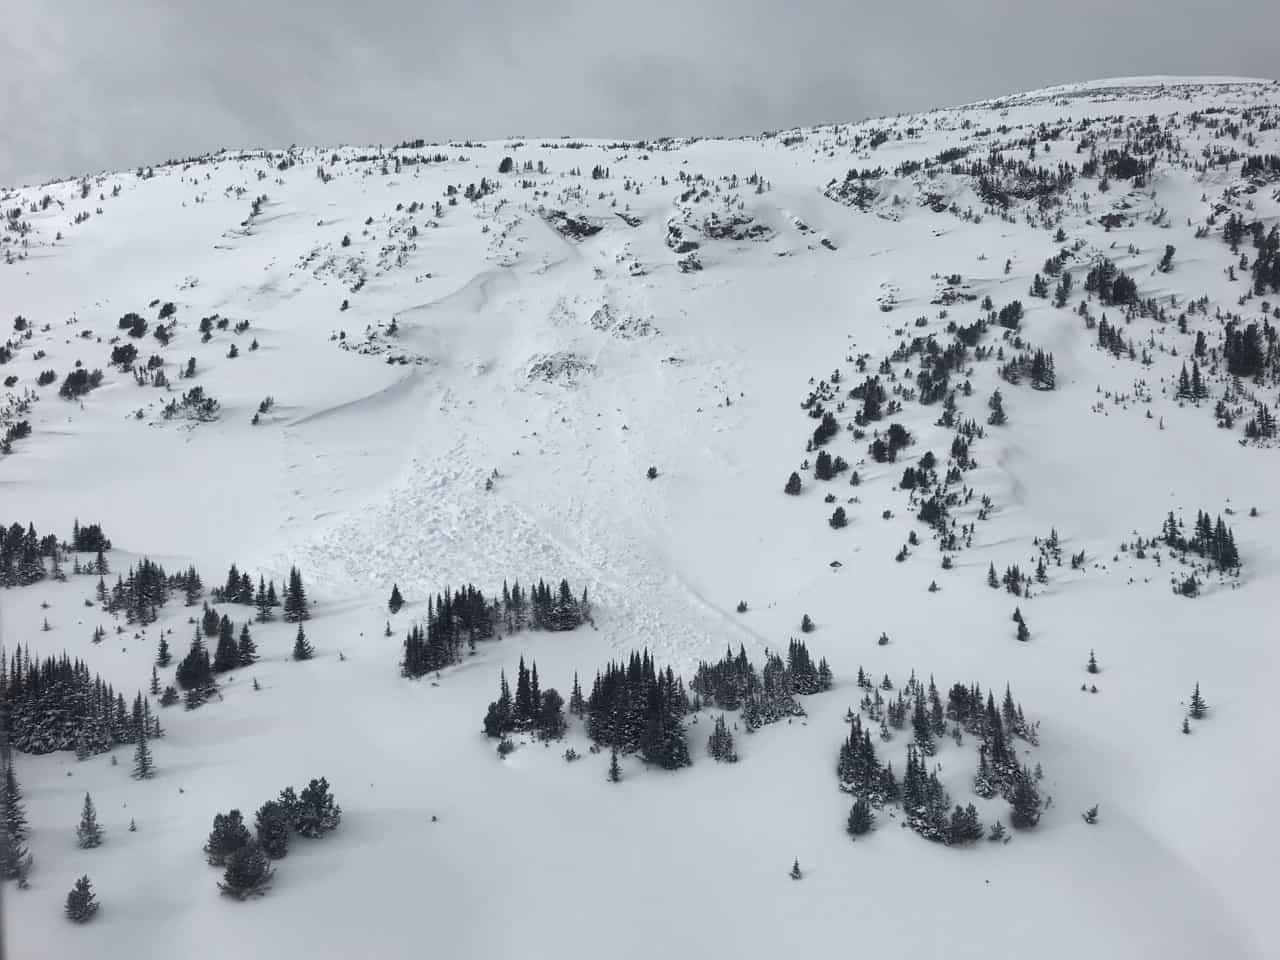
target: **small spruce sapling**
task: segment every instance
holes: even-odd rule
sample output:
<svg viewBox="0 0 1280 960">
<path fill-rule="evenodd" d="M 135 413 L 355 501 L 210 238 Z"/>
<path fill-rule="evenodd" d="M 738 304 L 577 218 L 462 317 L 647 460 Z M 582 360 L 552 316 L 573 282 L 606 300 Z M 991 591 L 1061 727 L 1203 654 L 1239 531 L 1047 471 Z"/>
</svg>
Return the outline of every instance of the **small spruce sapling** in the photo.
<svg viewBox="0 0 1280 960">
<path fill-rule="evenodd" d="M 1207 712 L 1208 706 L 1201 695 L 1199 685 L 1197 681 L 1190 702 L 1190 717 L 1197 720 L 1203 719 Z"/>
<path fill-rule="evenodd" d="M 76 831 L 78 844 L 83 849 L 91 849 L 100 846 L 102 841 L 102 830 L 96 819 L 96 810 L 90 794 L 86 792 L 81 819 Z"/>
</svg>

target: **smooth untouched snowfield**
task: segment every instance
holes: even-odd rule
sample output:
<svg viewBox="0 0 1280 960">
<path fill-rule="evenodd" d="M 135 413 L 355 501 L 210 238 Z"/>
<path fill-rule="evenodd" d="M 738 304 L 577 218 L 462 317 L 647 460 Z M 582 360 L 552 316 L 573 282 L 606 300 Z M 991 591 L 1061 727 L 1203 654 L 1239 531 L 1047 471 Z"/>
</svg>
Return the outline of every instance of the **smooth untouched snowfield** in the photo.
<svg viewBox="0 0 1280 960">
<path fill-rule="evenodd" d="M 145 554 L 174 571 L 193 563 L 211 588 L 231 565 L 280 580 L 297 563 L 313 600 L 313 662 L 291 662 L 292 626 L 253 626 L 262 661 L 225 677 L 219 698 L 199 710 L 163 709 L 155 780 L 130 779 L 131 749 L 78 762 L 71 753 L 15 757 L 32 827 L 30 890 L 4 889 L 4 919 L 12 957 L 572 957 L 881 955 L 1070 958 L 1280 956 L 1274 903 L 1276 765 L 1271 737 L 1280 664 L 1272 646 L 1280 573 L 1276 454 L 1215 426 L 1211 405 L 1178 402 L 1171 391 L 1196 329 L 1221 330 L 1212 312 L 1192 318 L 1191 335 L 1139 318 L 1122 332 L 1152 350 L 1151 367 L 1099 351 L 1077 312 L 1026 296 L 1032 276 L 1061 245 L 1021 215 L 970 222 L 917 203 L 917 180 L 897 178 L 903 202 L 863 212 L 822 195 L 852 167 L 893 167 L 964 143 L 986 153 L 977 131 L 1083 117 L 1174 117 L 1199 109 L 1280 108 L 1274 83 L 1147 78 L 1059 88 L 953 110 L 741 140 L 669 143 L 666 150 L 563 141 L 297 151 L 289 170 L 256 153 L 91 178 L 11 191 L 2 206 L 59 200 L 30 219 L 26 258 L 0 267 L 0 313 L 28 317 L 37 331 L 0 370 L 24 389 L 41 369 L 103 368 L 105 384 L 76 403 L 45 386 L 29 414 L 33 432 L 0 461 L 0 518 L 69 538 L 73 519 L 104 525 L 114 574 Z M 872 834 L 850 843 L 834 768 L 859 665 L 902 686 L 910 674 L 1012 690 L 1040 731 L 1041 792 L 1053 799 L 1037 829 L 964 849 L 927 843 L 884 812 Z M 799 407 L 814 382 L 841 370 L 841 395 L 862 380 L 849 357 L 870 353 L 869 372 L 905 338 L 945 329 L 934 299 L 954 272 L 972 293 L 1025 304 L 1024 336 L 1056 356 L 1057 391 L 1002 383 L 994 361 L 977 362 L 959 416 L 985 422 L 990 391 L 1000 386 L 1010 421 L 976 442 L 965 484 L 994 507 L 949 571 L 897 480 L 928 449 L 945 461 L 954 431 L 935 425 L 941 406 L 907 402 L 897 419 L 916 437 L 897 464 L 877 465 L 847 432 L 829 445 L 863 475 L 781 494 L 815 424 Z M 784 649 L 807 612 L 818 626 L 805 640 L 836 672 L 835 690 L 803 699 L 809 717 L 736 737 L 741 764 L 717 765 L 705 755 L 711 712 L 689 724 L 693 768 L 669 774 L 627 757 L 617 786 L 575 720 L 565 744 L 524 743 L 504 761 L 479 731 L 485 707 L 522 655 L 562 694 L 626 651 L 644 646 L 685 676 L 727 647 Z M 1241 183 L 1239 163 L 1204 172 L 1164 159 L 1143 191 L 1078 179 L 1063 210 L 1062 229 L 1134 276 L 1143 298 L 1199 298 L 1259 320 L 1259 298 L 1239 307 L 1220 230 L 1194 238 L 1215 204 Z M 488 592 L 541 577 L 589 587 L 597 623 L 570 634 L 523 633 L 488 644 L 437 679 L 400 678 L 401 641 L 432 593 L 470 581 Z M 180 658 L 193 631 L 178 597 L 143 634 L 86 605 L 95 577 L 0 591 L 2 644 L 82 657 L 129 698 L 146 689 L 161 628 Z M 322 841 L 295 840 L 265 899 L 241 903 L 220 896 L 201 850 L 215 812 L 258 805 L 323 774 L 345 812 L 341 829 Z M 1210 581 L 1196 600 L 1173 595 L 1169 568 L 1119 552 L 1120 544 L 1200 508 L 1227 515 L 1245 564 L 1239 586 Z M 172 395 L 107 366 L 118 317 L 158 299 L 178 305 L 173 343 L 139 342 L 140 358 L 162 354 Z M 988 564 L 1034 566 L 1034 539 L 1054 529 L 1086 569 L 1055 568 L 1030 600 L 986 588 Z M 700 239 L 702 271 L 681 273 L 666 227 L 743 213 L 769 229 L 766 239 Z M 944 741 L 935 760 L 953 799 L 1008 822 L 1008 804 L 971 795 L 977 743 Z M 193 384 L 176 375 L 188 356 L 221 408 L 217 422 L 164 421 L 159 406 Z M 85 927 L 62 919 L 65 892 L 87 872 L 103 907 Z M 88 790 L 107 834 L 102 848 L 79 850 L 74 830 Z M 1178 137 L 1253 153 L 1280 153 L 1275 129 L 1248 148 L 1203 125 Z M 604 229 L 580 242 L 561 236 L 537 210 L 590 217 Z M 1212 708 L 1190 737 L 1178 732 L 1196 681 Z M 250 328 L 200 343 L 199 318 L 216 312 Z M 1252 216 L 1275 222 L 1275 182 L 1249 195 Z M 959 209 L 983 210 L 964 177 L 942 177 Z M 484 178 L 500 188 L 476 203 L 444 193 Z M 1107 233 L 1096 217 L 1123 200 L 1134 223 Z M 901 774 L 910 730 L 877 747 Z M 1066 135 L 1036 162 L 1082 161 Z M 682 176 L 702 175 L 710 196 L 682 201 Z M 395 169 L 394 157 L 439 152 L 449 161 Z M 832 531 L 827 491 L 847 508 L 849 527 Z M 1034 636 L 1018 644 L 1009 615 L 1017 602 Z M 866 150 L 868 130 L 919 131 Z M 980 316 L 977 301 L 946 308 L 959 324 Z M 395 581 L 409 604 L 390 618 L 385 603 Z M 1154 270 L 1166 243 L 1178 248 L 1171 274 Z M 256 427 L 249 422 L 265 396 L 276 402 Z M 911 529 L 922 542 L 895 564 Z M 1070 308 L 1084 296 L 1080 259 Z M 1083 672 L 1091 648 L 1103 673 Z"/>
</svg>

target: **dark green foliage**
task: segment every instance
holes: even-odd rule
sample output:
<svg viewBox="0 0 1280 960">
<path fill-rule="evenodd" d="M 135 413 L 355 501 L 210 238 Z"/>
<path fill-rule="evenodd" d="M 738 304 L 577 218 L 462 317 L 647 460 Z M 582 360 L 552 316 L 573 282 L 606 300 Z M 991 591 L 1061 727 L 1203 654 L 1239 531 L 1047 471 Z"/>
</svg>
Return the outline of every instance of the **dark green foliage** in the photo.
<svg viewBox="0 0 1280 960">
<path fill-rule="evenodd" d="M 737 762 L 738 758 L 734 746 L 732 734 L 728 729 L 725 717 L 722 713 L 715 721 L 712 734 L 708 738 L 707 749 L 710 756 L 718 762 Z"/>
<path fill-rule="evenodd" d="M 622 778 L 617 749 L 611 750 L 610 766 L 608 772 L 608 781 L 615 783 L 619 782 Z"/>
<path fill-rule="evenodd" d="M 1206 512 L 1198 511 L 1192 537 L 1188 538 L 1182 533 L 1182 526 L 1171 510 L 1164 523 L 1161 538 L 1173 549 L 1197 554 L 1222 570 L 1240 570 L 1241 560 L 1235 544 L 1233 532 L 1219 516 L 1215 524 Z"/>
<path fill-rule="evenodd" d="M 336 805 L 326 779 L 322 777 L 310 781 L 308 785 L 294 801 L 292 788 L 282 792 L 280 802 L 290 814 L 294 828 L 302 837 L 318 838 L 338 827 L 342 816 L 341 806 Z"/>
<path fill-rule="evenodd" d="M 875 817 L 871 805 L 864 796 L 859 795 L 854 802 L 847 821 L 846 829 L 850 836 L 855 838 L 866 834 L 873 828 Z"/>
<path fill-rule="evenodd" d="M 1100 672 L 1100 669 L 1093 650 L 1091 650 L 1087 666 L 1087 671 L 1092 674 L 1096 674 Z"/>
<path fill-rule="evenodd" d="M 235 668 L 239 663 L 238 649 L 235 637 L 234 627 L 229 617 L 224 614 L 220 619 L 218 631 L 218 641 L 213 660 L 213 669 L 215 673 L 225 672 Z"/>
<path fill-rule="evenodd" d="M 509 634 L 525 629 L 563 631 L 574 629 L 590 619 L 590 605 L 585 588 L 580 598 L 575 597 L 566 580 L 562 580 L 557 592 L 541 580 L 526 592 L 517 582 L 511 587 L 504 583 L 501 600 L 488 600 L 482 592 L 470 585 L 429 598 L 426 627 L 416 624 L 411 627 L 405 640 L 401 671 L 405 677 L 418 677 L 455 664 L 462 659 L 464 645 L 473 650 L 476 643 L 492 639 L 500 627 Z"/>
<path fill-rule="evenodd" d="M 1197 681 L 1190 702 L 1190 708 L 1189 713 L 1191 718 L 1199 720 L 1204 718 L 1207 712 L 1208 707 L 1200 692 L 1200 688 Z"/>
<path fill-rule="evenodd" d="M 78 845 L 83 849 L 91 849 L 100 845 L 102 841 L 102 830 L 97 821 L 95 808 L 90 795 L 86 791 L 81 820 L 76 831 Z"/>
<path fill-rule="evenodd" d="M 691 689 L 708 703 L 725 710 L 743 709 L 742 720 L 749 730 L 789 717 L 805 715 L 795 696 L 829 690 L 833 677 L 824 659 L 815 668 L 804 642 L 792 640 L 789 646 L 787 662 L 775 654 L 767 653 L 765 664 L 759 673 L 747 657 L 743 646 L 736 654 L 729 648 L 718 663 L 701 662 L 690 685 Z"/>
<path fill-rule="evenodd" d="M 292 824 L 291 815 L 285 805 L 277 801 L 267 801 L 258 810 L 255 817 L 255 826 L 256 838 L 263 852 L 272 859 L 282 859 L 287 855 Z"/>
<path fill-rule="evenodd" d="M 182 690 L 199 694 L 202 703 L 204 692 L 213 685 L 213 669 L 207 649 L 198 630 L 193 639 L 188 653 L 179 664 L 175 672 L 175 680 Z"/>
<path fill-rule="evenodd" d="M 224 878 L 218 885 L 220 891 L 224 894 L 242 900 L 252 896 L 260 896 L 266 892 L 274 872 L 264 851 L 257 841 L 250 838 L 241 846 L 229 854 L 226 859 Z"/>
<path fill-rule="evenodd" d="M 59 395 L 63 398 L 69 400 L 82 396 L 100 385 L 103 377 L 102 371 L 96 368 L 91 374 L 86 368 L 77 367 L 67 375 L 59 389 Z"/>
<path fill-rule="evenodd" d="M 1019 768 L 1014 779 L 1013 795 L 1010 799 L 1011 809 L 1011 824 L 1018 829 L 1028 829 L 1038 825 L 1041 813 L 1041 800 L 1032 774 L 1024 768 Z"/>
<path fill-rule="evenodd" d="M 0 786 L 0 880 L 17 879 L 22 885 L 30 868 L 32 859 L 26 845 L 28 829 L 23 798 L 11 760 L 4 765 L 3 782 Z"/>
<path fill-rule="evenodd" d="M 554 688 L 549 688 L 541 694 L 541 705 L 538 712 L 537 727 L 538 736 L 545 740 L 553 740 L 561 738 L 564 734 L 567 726 L 563 711 L 563 699 Z"/>
<path fill-rule="evenodd" d="M 66 917 L 76 923 L 83 923 L 91 919 L 98 909 L 99 905 L 95 898 L 90 880 L 86 875 L 77 880 L 74 886 L 67 896 L 64 909 Z"/>
<path fill-rule="evenodd" d="M 154 763 L 148 743 L 146 734 L 137 739 L 134 756 L 134 767 L 131 775 L 135 779 L 150 779 L 154 777 Z"/>
<path fill-rule="evenodd" d="M 251 840 L 249 832 L 243 821 L 241 812 L 237 809 L 232 809 L 226 814 L 215 814 L 213 825 L 204 849 L 208 863 L 214 866 L 223 866 L 229 856 Z"/>
<path fill-rule="evenodd" d="M 801 479 L 798 473 L 793 471 L 790 476 L 784 488 L 784 493 L 791 495 L 798 495 L 801 491 Z"/>
<path fill-rule="evenodd" d="M 80 749 L 85 755 L 105 752 L 115 744 L 134 743 L 142 732 L 143 700 L 137 695 L 132 714 L 123 697 L 79 660 L 73 661 L 66 655 L 35 660 L 26 648 L 19 647 L 6 664 L 0 664 L 0 681 L 8 701 L 8 729 L 11 746 L 28 753 L 43 754 L 58 750 Z"/>
<path fill-rule="evenodd" d="M 306 595 L 301 575 L 296 566 L 290 568 L 289 578 L 284 600 L 284 618 L 286 622 L 301 622 L 310 618 L 309 605 Z"/>
<path fill-rule="evenodd" d="M 313 658 L 314 654 L 314 649 L 305 634 L 302 624 L 299 623 L 298 630 L 292 652 L 292 656 L 295 661 L 305 661 Z"/>
<path fill-rule="evenodd" d="M 257 661 L 256 645 L 251 636 L 248 621 L 242 625 L 236 649 L 236 665 L 240 667 L 250 666 Z"/>
<path fill-rule="evenodd" d="M 847 517 L 843 507 L 837 507 L 828 521 L 829 525 L 834 529 L 840 529 L 847 526 Z"/>
<path fill-rule="evenodd" d="M 392 614 L 396 614 L 403 607 L 404 601 L 397 584 L 393 584 L 393 586 L 388 604 L 388 608 Z"/>
<path fill-rule="evenodd" d="M 952 813 L 948 827 L 948 843 L 966 845 L 979 840 L 984 836 L 985 830 L 974 805 L 970 803 L 964 808 L 957 804 Z"/>
<path fill-rule="evenodd" d="M 646 760 L 667 769 L 673 769 L 690 764 L 682 717 L 690 710 L 683 684 L 670 668 L 660 671 L 646 650 L 643 655 L 633 652 L 626 663 L 611 663 L 596 678 L 587 701 L 587 733 L 595 743 L 625 752 L 640 751 Z"/>
</svg>

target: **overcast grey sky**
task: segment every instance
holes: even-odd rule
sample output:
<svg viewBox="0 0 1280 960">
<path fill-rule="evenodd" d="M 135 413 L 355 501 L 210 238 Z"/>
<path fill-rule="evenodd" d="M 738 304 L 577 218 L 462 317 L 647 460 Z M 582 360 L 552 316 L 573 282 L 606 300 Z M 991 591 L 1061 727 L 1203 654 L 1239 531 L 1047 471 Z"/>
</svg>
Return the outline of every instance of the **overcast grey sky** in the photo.
<svg viewBox="0 0 1280 960">
<path fill-rule="evenodd" d="M 395 142 L 401 139 L 573 135 L 629 138 L 667 134 L 732 134 L 952 104 L 1070 80 L 1153 73 L 1277 76 L 1278 0 L 914 0 L 628 0 L 173 0 L 12 0 L 0 13 L 0 185 L 130 166 L 226 147 Z"/>
</svg>

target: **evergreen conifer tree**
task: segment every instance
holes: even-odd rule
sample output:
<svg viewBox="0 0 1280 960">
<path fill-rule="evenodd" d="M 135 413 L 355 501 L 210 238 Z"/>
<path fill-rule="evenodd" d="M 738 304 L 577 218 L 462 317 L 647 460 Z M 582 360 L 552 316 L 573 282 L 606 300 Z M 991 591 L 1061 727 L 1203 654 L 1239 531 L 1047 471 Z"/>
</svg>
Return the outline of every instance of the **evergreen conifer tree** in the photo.
<svg viewBox="0 0 1280 960">
<path fill-rule="evenodd" d="M 0 793 L 0 879 L 17 879 L 21 885 L 31 864 L 31 857 L 26 845 L 28 830 L 24 804 L 12 761 L 10 759 L 4 766 L 2 787 Z"/>
<path fill-rule="evenodd" d="M 230 855 L 250 841 L 250 834 L 238 809 L 232 809 L 225 815 L 220 813 L 215 815 L 212 828 L 204 849 L 209 864 L 215 866 L 223 866 Z"/>
<path fill-rule="evenodd" d="M 219 673 L 228 671 L 235 668 L 238 664 L 238 653 L 233 624 L 228 616 L 223 615 L 220 620 L 218 632 L 218 641 L 215 651 L 213 662 L 213 670 Z"/>
<path fill-rule="evenodd" d="M 255 817 L 255 825 L 257 840 L 265 854 L 272 859 L 281 859 L 287 856 L 291 825 L 289 811 L 279 801 L 267 801 L 258 810 Z"/>
<path fill-rule="evenodd" d="M 1024 768 L 1019 768 L 1014 775 L 1014 785 L 1011 800 L 1011 822 L 1016 829 L 1027 829 L 1033 827 L 1038 823 L 1041 813 L 1041 800 L 1032 775 Z"/>
<path fill-rule="evenodd" d="M 154 763 L 145 731 L 138 739 L 134 754 L 134 764 L 132 775 L 134 779 L 150 779 L 154 777 Z"/>
<path fill-rule="evenodd" d="M 99 905 L 96 901 L 89 878 L 85 875 L 76 881 L 72 890 L 68 893 L 65 904 L 65 916 L 74 922 L 81 923 L 87 922 L 97 912 Z"/>
<path fill-rule="evenodd" d="M 312 838 L 319 837 L 337 828 L 341 820 L 342 812 L 340 806 L 336 805 L 326 779 L 322 778 L 312 779 L 307 787 L 303 789 L 293 810 L 294 820 L 294 827 L 301 836 Z"/>
<path fill-rule="evenodd" d="M 172 658 L 167 641 L 162 633 L 159 641 L 158 650 L 158 654 L 156 660 L 156 665 L 167 667 L 171 662 Z"/>
<path fill-rule="evenodd" d="M 391 613 L 394 614 L 398 613 L 404 603 L 403 598 L 398 588 L 398 584 L 393 584 L 388 606 Z"/>
<path fill-rule="evenodd" d="M 875 818 L 870 805 L 866 797 L 860 795 L 855 800 L 850 812 L 847 823 L 847 832 L 853 837 L 864 835 L 872 829 Z"/>
<path fill-rule="evenodd" d="M 260 896 L 266 892 L 274 872 L 264 851 L 257 841 L 249 838 L 245 843 L 228 855 L 225 862 L 224 879 L 217 885 L 223 894 L 243 900 L 251 896 Z"/>
<path fill-rule="evenodd" d="M 1190 717 L 1197 720 L 1201 719 L 1206 715 L 1208 707 L 1200 693 L 1200 688 L 1197 681 L 1190 702 Z"/>
<path fill-rule="evenodd" d="M 261 575 L 255 597 L 255 606 L 256 610 L 255 619 L 260 623 L 269 621 L 273 618 L 272 609 L 272 604 L 266 590 L 265 580 Z"/>
<path fill-rule="evenodd" d="M 97 821 L 95 808 L 90 794 L 86 792 L 81 819 L 76 831 L 79 846 L 84 849 L 90 849 L 99 846 L 102 841 L 102 830 Z"/>
<path fill-rule="evenodd" d="M 239 636 L 237 647 L 237 666 L 243 667 L 252 665 L 258 658 L 256 652 L 256 645 L 251 636 L 247 620 L 242 626 Z"/>
<path fill-rule="evenodd" d="M 298 631 L 293 649 L 292 656 L 295 661 L 302 661 L 311 659 L 314 655 L 314 649 L 306 637 L 301 623 L 299 623 Z"/>
<path fill-rule="evenodd" d="M 618 758 L 618 754 L 615 747 L 611 752 L 610 764 L 608 774 L 608 780 L 613 783 L 618 783 L 622 778 L 621 770 Z"/>
<path fill-rule="evenodd" d="M 798 495 L 801 491 L 801 479 L 798 473 L 793 471 L 784 487 L 784 493 L 791 495 Z"/>
<path fill-rule="evenodd" d="M 284 600 L 284 619 L 288 622 L 300 622 L 309 619 L 309 606 L 301 575 L 296 566 L 290 569 L 288 584 Z"/>
</svg>

